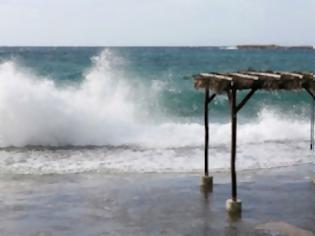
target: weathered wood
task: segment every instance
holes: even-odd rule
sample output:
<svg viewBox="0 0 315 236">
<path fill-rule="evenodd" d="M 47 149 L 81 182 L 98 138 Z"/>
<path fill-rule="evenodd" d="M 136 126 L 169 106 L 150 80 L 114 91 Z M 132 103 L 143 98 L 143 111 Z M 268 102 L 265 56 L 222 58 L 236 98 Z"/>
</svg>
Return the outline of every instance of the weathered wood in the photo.
<svg viewBox="0 0 315 236">
<path fill-rule="evenodd" d="M 205 88 L 205 176 L 208 176 L 208 149 L 209 143 L 208 110 L 208 104 L 213 100 L 216 95 L 227 91 L 230 106 L 231 124 L 231 157 L 230 161 L 231 181 L 231 187 L 232 203 L 241 204 L 237 197 L 237 185 L 236 162 L 237 128 L 237 114 L 244 106 L 258 89 L 275 90 L 283 89 L 288 90 L 300 90 L 305 89 L 309 93 L 312 98 L 312 101 L 315 102 L 315 77 L 314 73 L 296 72 L 267 72 L 245 71 L 247 72 L 225 73 L 204 73 L 194 76 L 196 88 Z M 312 112 L 311 123 L 311 149 L 314 149 L 314 120 L 315 116 L 314 103 L 312 103 L 311 112 Z M 237 103 L 237 90 L 241 90 L 243 89 L 250 89 L 250 91 L 242 100 L 238 105 Z M 216 93 L 209 97 L 209 89 Z"/>
<path fill-rule="evenodd" d="M 237 127 L 237 115 L 236 96 L 236 90 L 233 86 L 229 92 L 230 114 L 231 112 L 231 157 L 230 161 L 231 171 L 231 185 L 232 199 L 233 201 L 237 201 L 237 180 L 235 164 L 236 160 L 236 147 Z"/>
<path fill-rule="evenodd" d="M 204 163 L 204 173 L 207 178 L 209 175 L 208 159 L 209 145 L 209 119 L 208 115 L 209 111 L 209 107 L 208 106 L 211 102 L 216 96 L 216 94 L 211 94 L 213 95 L 209 96 L 209 89 L 207 88 L 205 88 L 204 108 L 204 116 L 205 138 L 205 148 L 204 152 L 205 156 Z"/>
<path fill-rule="evenodd" d="M 230 82 L 231 82 L 233 78 L 232 77 L 224 76 L 216 74 L 210 73 L 204 73 L 194 76 L 195 78 L 195 88 L 204 88 L 208 87 L 209 88 L 213 91 L 218 94 L 222 93 L 228 86 L 229 88 Z"/>
<path fill-rule="evenodd" d="M 247 79 L 254 80 L 258 80 L 259 78 L 258 76 L 250 75 L 242 73 L 228 73 L 228 75 L 234 77 L 232 78 Z"/>
<path fill-rule="evenodd" d="M 252 96 L 255 93 L 256 89 L 252 89 L 238 105 L 237 104 L 237 90 L 232 84 L 231 88 L 227 93 L 230 105 L 231 125 L 231 156 L 230 160 L 231 176 L 231 190 L 232 200 L 236 202 L 237 200 L 237 183 L 236 164 L 236 160 L 237 138 L 237 114 L 238 112 L 246 103 Z"/>
<path fill-rule="evenodd" d="M 255 89 L 255 88 L 251 90 L 243 99 L 240 103 L 240 104 L 237 105 L 236 112 L 239 112 L 242 108 L 252 96 L 255 92 L 257 89 Z"/>
<path fill-rule="evenodd" d="M 232 77 L 220 74 L 208 73 L 201 73 L 200 75 L 204 77 L 215 78 L 215 79 L 226 80 L 231 81 L 233 78 Z"/>
<path fill-rule="evenodd" d="M 205 153 L 204 160 L 204 171 L 205 176 L 208 176 L 209 172 L 208 171 L 208 155 L 209 137 L 209 130 L 208 121 L 209 123 L 208 117 L 208 113 L 209 95 L 209 89 L 207 88 L 205 88 L 205 93 L 204 110 L 204 118 L 205 136 L 205 146 L 204 155 Z"/>
<path fill-rule="evenodd" d="M 315 114 L 314 114 L 315 112 L 314 107 L 315 97 L 314 93 L 310 89 L 306 88 L 305 89 L 309 95 L 310 95 L 312 99 L 311 104 L 311 110 L 310 108 L 311 116 L 311 122 L 310 120 L 311 125 L 310 130 L 311 128 L 310 135 L 310 150 L 313 150 L 314 148 L 314 124 Z"/>
<path fill-rule="evenodd" d="M 310 96 L 315 100 L 315 96 L 311 90 L 307 88 L 305 88 L 305 89 Z"/>
<path fill-rule="evenodd" d="M 281 75 L 275 73 L 265 72 L 247 72 L 247 74 L 252 75 L 260 76 L 259 77 L 260 79 L 264 78 L 265 79 L 280 79 L 281 77 Z"/>
<path fill-rule="evenodd" d="M 209 105 L 216 96 L 216 94 L 212 94 L 208 99 L 208 103 Z"/>
<path fill-rule="evenodd" d="M 257 82 L 259 79 L 259 77 L 257 76 L 240 73 L 229 73 L 228 75 L 232 77 L 233 77 L 233 84 L 236 89 L 250 89 L 257 86 Z"/>
<path fill-rule="evenodd" d="M 292 78 L 303 79 L 303 75 L 301 74 L 290 72 L 278 72 L 276 73 L 281 75 L 281 78 L 290 78 L 290 77 Z"/>
<path fill-rule="evenodd" d="M 281 90 L 300 90 L 306 88 L 315 90 L 315 77 L 314 73 L 302 72 L 274 72 L 268 71 L 264 72 L 252 71 L 244 71 L 240 72 L 216 73 L 202 73 L 194 76 L 196 88 L 202 88 L 209 87 L 209 89 L 219 94 L 230 89 L 232 82 L 237 90 L 250 89 Z"/>
<path fill-rule="evenodd" d="M 310 149 L 313 150 L 314 146 L 314 117 L 315 119 L 314 114 L 315 116 L 314 111 L 315 113 L 314 106 L 314 99 L 312 99 L 311 104 L 311 125 L 310 140 Z"/>
</svg>

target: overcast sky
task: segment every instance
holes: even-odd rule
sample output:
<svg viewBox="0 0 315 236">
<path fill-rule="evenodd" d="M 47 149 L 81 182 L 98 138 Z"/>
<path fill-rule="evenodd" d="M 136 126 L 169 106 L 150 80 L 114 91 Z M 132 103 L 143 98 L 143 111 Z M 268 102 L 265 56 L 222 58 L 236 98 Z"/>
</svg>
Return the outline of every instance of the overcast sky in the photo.
<svg viewBox="0 0 315 236">
<path fill-rule="evenodd" d="M 115 46 L 183 45 L 193 46 L 210 45 L 230 45 L 256 43 L 263 44 L 272 43 L 286 45 L 315 45 L 315 0 L 0 0 L 0 45 L 50 45 L 54 46 L 61 45 L 91 46 L 95 45 L 106 46 Z"/>
</svg>

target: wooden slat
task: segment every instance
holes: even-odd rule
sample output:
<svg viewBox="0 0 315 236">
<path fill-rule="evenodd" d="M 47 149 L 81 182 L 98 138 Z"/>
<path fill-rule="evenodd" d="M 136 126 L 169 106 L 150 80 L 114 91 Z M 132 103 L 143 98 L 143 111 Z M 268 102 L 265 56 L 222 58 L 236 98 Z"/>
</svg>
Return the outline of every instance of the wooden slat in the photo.
<svg viewBox="0 0 315 236">
<path fill-rule="evenodd" d="M 303 79 L 304 76 L 301 74 L 289 72 L 277 72 L 277 74 L 279 74 L 284 77 L 288 76 L 289 77 L 300 79 Z"/>
<path fill-rule="evenodd" d="M 201 73 L 203 74 L 196 75 L 195 78 L 195 88 L 208 88 L 218 94 L 220 94 L 226 90 L 229 87 L 232 80 L 232 78 L 227 76 L 225 76 L 209 73 Z"/>
<path fill-rule="evenodd" d="M 253 75 L 255 75 L 259 77 L 259 79 L 265 78 L 276 79 L 280 79 L 281 77 L 282 76 L 274 73 L 258 72 L 252 72 L 248 71 L 250 72 L 246 72 L 246 74 Z"/>
<path fill-rule="evenodd" d="M 201 73 L 200 76 L 203 77 L 216 79 L 229 80 L 229 81 L 233 80 L 233 78 L 225 75 L 220 74 L 206 73 Z"/>
<path fill-rule="evenodd" d="M 235 77 L 240 79 L 244 79 L 257 80 L 259 79 L 259 77 L 254 75 L 250 75 L 242 73 L 228 73 L 228 75 L 233 77 L 233 78 Z"/>
<path fill-rule="evenodd" d="M 315 74 L 313 73 L 300 73 L 303 74 L 304 78 L 311 79 L 311 80 L 315 80 Z"/>
</svg>

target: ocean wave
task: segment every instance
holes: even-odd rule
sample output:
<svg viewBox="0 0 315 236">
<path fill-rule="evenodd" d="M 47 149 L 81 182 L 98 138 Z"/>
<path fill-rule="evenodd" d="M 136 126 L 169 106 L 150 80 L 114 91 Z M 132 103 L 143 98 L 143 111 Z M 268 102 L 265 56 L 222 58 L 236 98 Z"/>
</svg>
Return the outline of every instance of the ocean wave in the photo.
<svg viewBox="0 0 315 236">
<path fill-rule="evenodd" d="M 58 147 L 54 148 L 41 147 L 13 148 L 0 150 L 0 172 L 3 174 L 31 174 L 35 175 L 48 174 L 57 174 L 84 173 L 88 172 L 93 173 L 203 173 L 203 147 L 161 148 L 143 148 L 135 146 L 122 146 L 118 147 L 106 146 L 101 147 L 72 147 L 62 148 Z M 314 154 L 307 149 L 308 143 L 304 141 L 299 141 L 289 142 L 284 141 L 278 142 L 255 143 L 244 145 L 239 145 L 237 155 L 237 171 L 263 169 L 303 164 L 315 163 Z M 209 152 L 209 168 L 211 172 L 229 172 L 230 155 L 229 152 L 229 145 L 221 145 L 219 146 L 211 145 Z"/>
<path fill-rule="evenodd" d="M 58 87 L 53 80 L 38 76 L 29 70 L 21 68 L 15 61 L 8 61 L 0 64 L 0 147 L 13 146 L 20 147 L 30 145 L 55 146 L 63 146 L 72 145 L 76 146 L 95 145 L 136 145 L 152 147 L 177 147 L 201 145 L 203 129 L 201 116 L 199 124 L 193 121 L 183 123 L 174 117 L 163 119 L 160 123 L 150 111 L 147 105 L 157 99 L 160 92 L 165 83 L 154 81 L 150 87 L 139 89 L 112 69 L 110 62 L 120 60 L 111 55 L 110 51 L 106 50 L 94 58 L 92 68 L 85 73 L 85 78 L 79 86 Z M 294 119 L 282 116 L 277 111 L 270 108 L 261 108 L 257 118 L 246 123 L 239 125 L 239 142 L 244 143 L 253 141 L 260 142 L 271 140 L 289 140 L 306 138 L 308 133 L 308 122 L 302 119 Z M 230 126 L 227 122 L 217 123 L 211 123 L 211 135 L 215 144 L 225 143 L 229 136 Z"/>
<path fill-rule="evenodd" d="M 199 121 L 183 122 L 174 118 L 155 119 L 147 108 L 147 103 L 152 103 L 165 84 L 155 81 L 151 87 L 141 88 L 136 87 L 111 67 L 111 61 L 117 59 L 106 49 L 98 56 L 93 59 L 93 66 L 85 73 L 83 82 L 77 86 L 57 86 L 53 80 L 39 76 L 13 61 L 7 61 L 0 64 L 0 147 L 0 168 L 5 172 L 15 171 L 19 173 L 62 173 L 104 170 L 111 171 L 196 171 L 202 169 L 203 143 L 204 129 L 201 116 Z M 309 134 L 309 123 L 305 120 L 286 117 L 270 107 L 261 109 L 256 119 L 238 125 L 238 162 L 241 168 L 261 168 L 313 161 L 307 150 L 307 141 Z M 219 170 L 228 168 L 230 128 L 230 122 L 210 122 L 210 143 L 214 157 L 212 168 Z M 7 149 L 3 147 L 22 147 L 35 145 L 46 147 L 42 150 L 32 148 L 20 149 Z M 84 147 L 83 149 L 53 150 L 47 147 L 67 147 L 65 146 Z M 95 148 L 85 148 L 91 145 Z"/>
</svg>

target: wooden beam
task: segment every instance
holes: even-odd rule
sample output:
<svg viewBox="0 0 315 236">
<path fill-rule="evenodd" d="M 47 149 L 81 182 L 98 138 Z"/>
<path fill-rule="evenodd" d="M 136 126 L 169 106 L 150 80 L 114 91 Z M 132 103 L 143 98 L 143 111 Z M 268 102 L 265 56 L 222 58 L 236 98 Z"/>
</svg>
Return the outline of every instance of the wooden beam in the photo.
<svg viewBox="0 0 315 236">
<path fill-rule="evenodd" d="M 213 91 L 218 94 L 223 92 L 229 85 L 233 78 L 226 76 L 216 74 L 208 73 L 201 73 L 201 74 L 194 76 L 194 84 L 195 88 L 204 88 L 208 87 L 209 88 Z"/>
<path fill-rule="evenodd" d="M 208 99 L 208 104 L 210 104 L 212 100 L 216 97 L 216 94 L 215 93 L 211 95 Z"/>
<path fill-rule="evenodd" d="M 259 78 L 258 76 L 245 74 L 243 73 L 229 73 L 228 75 L 233 77 L 234 78 L 244 79 L 251 80 L 258 80 Z"/>
<path fill-rule="evenodd" d="M 265 72 L 246 72 L 246 74 L 253 75 L 255 75 L 259 77 L 259 79 L 263 78 L 276 79 L 280 79 L 281 77 L 281 75 L 273 73 Z"/>
<path fill-rule="evenodd" d="M 281 76 L 281 78 L 285 78 L 289 77 L 298 79 L 303 79 L 304 76 L 301 74 L 290 72 L 279 72 L 276 74 L 280 74 Z"/>
<path fill-rule="evenodd" d="M 303 75 L 303 77 L 311 80 L 315 80 L 315 73 L 305 72 L 293 72 L 296 73 Z"/>
<path fill-rule="evenodd" d="M 205 88 L 205 93 L 204 110 L 204 117 L 205 135 L 205 139 L 204 160 L 204 170 L 205 176 L 208 176 L 209 172 L 208 171 L 208 155 L 209 137 L 209 128 L 208 121 L 209 123 L 208 117 L 208 113 L 209 95 L 209 88 Z"/>
<path fill-rule="evenodd" d="M 315 100 L 315 96 L 311 90 L 309 88 L 305 87 L 305 89 L 310 96 Z"/>
<path fill-rule="evenodd" d="M 310 138 L 310 149 L 313 150 L 314 146 L 314 117 L 315 119 L 314 114 L 315 110 L 314 109 L 314 99 L 312 99 L 311 104 L 311 125 L 310 129 L 311 127 Z"/>
<path fill-rule="evenodd" d="M 237 128 L 237 116 L 236 95 L 236 88 L 234 87 L 233 86 L 229 92 L 230 111 L 231 115 L 231 157 L 230 161 L 231 171 L 231 185 L 232 199 L 233 201 L 237 201 L 237 180 L 235 164 L 236 160 L 236 148 Z"/>
<path fill-rule="evenodd" d="M 204 111 L 204 117 L 205 135 L 205 146 L 204 155 L 205 153 L 204 160 L 204 172 L 205 176 L 209 176 L 208 160 L 209 142 L 209 118 L 208 116 L 209 110 L 208 106 L 211 102 L 216 96 L 216 94 L 211 94 L 213 95 L 209 96 L 209 88 L 205 88 L 205 92 Z"/>
<path fill-rule="evenodd" d="M 229 76 L 220 74 L 208 73 L 201 73 L 200 76 L 206 78 L 218 79 L 222 80 L 226 80 L 230 81 L 234 79 L 233 78 Z"/>
<path fill-rule="evenodd" d="M 310 150 L 313 150 L 314 146 L 314 106 L 315 96 L 311 90 L 305 87 L 305 89 L 309 94 L 312 98 L 311 107 L 311 125 L 310 130 L 311 128 L 310 137 Z"/>
<path fill-rule="evenodd" d="M 236 110 L 236 112 L 239 112 L 241 109 L 247 102 L 252 96 L 256 91 L 258 89 L 251 89 L 251 90 L 244 98 L 237 107 Z"/>
</svg>

